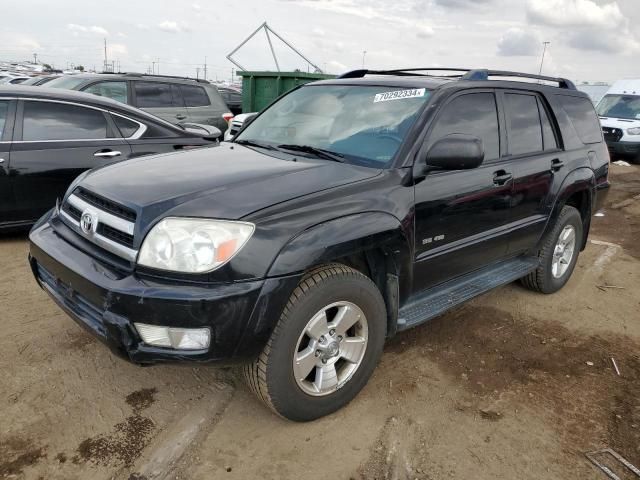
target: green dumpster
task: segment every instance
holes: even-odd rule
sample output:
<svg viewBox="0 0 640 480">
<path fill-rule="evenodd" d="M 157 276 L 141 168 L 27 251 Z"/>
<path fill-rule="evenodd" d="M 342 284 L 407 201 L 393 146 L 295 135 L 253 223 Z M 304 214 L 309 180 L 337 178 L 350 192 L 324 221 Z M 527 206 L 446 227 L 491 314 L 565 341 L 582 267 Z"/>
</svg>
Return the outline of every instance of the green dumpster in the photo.
<svg viewBox="0 0 640 480">
<path fill-rule="evenodd" d="M 334 78 L 334 75 L 315 73 L 308 73 L 299 71 L 289 72 L 259 71 L 239 71 L 236 73 L 242 77 L 242 109 L 243 113 L 257 112 L 263 109 L 279 96 L 299 85 L 319 80 Z"/>
</svg>

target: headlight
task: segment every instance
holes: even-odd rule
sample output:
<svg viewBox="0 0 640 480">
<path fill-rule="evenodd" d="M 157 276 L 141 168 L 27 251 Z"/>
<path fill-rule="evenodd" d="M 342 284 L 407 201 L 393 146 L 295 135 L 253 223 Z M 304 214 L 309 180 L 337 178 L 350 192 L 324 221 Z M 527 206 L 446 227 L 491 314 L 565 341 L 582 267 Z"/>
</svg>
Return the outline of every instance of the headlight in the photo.
<svg viewBox="0 0 640 480">
<path fill-rule="evenodd" d="M 634 127 L 636 128 L 631 128 L 627 129 L 627 133 L 631 135 L 640 135 L 640 127 Z"/>
<path fill-rule="evenodd" d="M 138 256 L 138 264 L 153 268 L 178 272 L 191 273 L 202 273 L 214 270 L 228 262 L 246 243 L 253 233 L 255 227 L 252 223 L 192 218 L 180 218 L 170 217 L 164 219 L 153 227 L 144 240 Z"/>
</svg>

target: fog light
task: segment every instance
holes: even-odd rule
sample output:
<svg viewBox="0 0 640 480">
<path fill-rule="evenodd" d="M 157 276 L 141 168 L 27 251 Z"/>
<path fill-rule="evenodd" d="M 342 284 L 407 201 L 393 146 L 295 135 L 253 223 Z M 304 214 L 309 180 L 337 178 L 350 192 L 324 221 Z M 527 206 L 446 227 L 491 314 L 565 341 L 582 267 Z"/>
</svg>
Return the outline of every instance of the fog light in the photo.
<svg viewBox="0 0 640 480">
<path fill-rule="evenodd" d="M 168 327 L 139 323 L 135 323 L 134 325 L 145 344 L 153 346 L 164 347 L 185 350 L 198 350 L 208 348 L 210 344 L 210 330 L 207 328 L 197 328 L 193 329 L 183 328 Z"/>
</svg>

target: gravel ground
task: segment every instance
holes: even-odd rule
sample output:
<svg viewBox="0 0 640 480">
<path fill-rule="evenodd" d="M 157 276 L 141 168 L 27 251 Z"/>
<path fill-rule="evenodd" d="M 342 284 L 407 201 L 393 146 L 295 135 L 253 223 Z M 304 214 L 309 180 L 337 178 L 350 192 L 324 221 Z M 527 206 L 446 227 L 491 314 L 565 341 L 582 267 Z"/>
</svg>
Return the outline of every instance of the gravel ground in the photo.
<svg viewBox="0 0 640 480">
<path fill-rule="evenodd" d="M 0 478 L 30 479 L 280 479 L 314 478 L 359 479 L 517 479 L 606 478 L 583 457 L 585 452 L 611 447 L 636 465 L 640 465 L 640 171 L 640 166 L 612 167 L 613 188 L 603 217 L 595 218 L 590 241 L 569 284 L 553 296 L 535 294 L 513 284 L 491 292 L 427 324 L 397 336 L 386 347 L 383 359 L 367 387 L 348 407 L 322 420 L 298 425 L 274 416 L 253 398 L 232 371 L 215 367 L 161 366 L 141 368 L 119 360 L 66 317 L 34 282 L 26 262 L 27 246 L 25 234 L 0 238 L 0 291 L 2 330 L 0 341 Z M 615 359 L 621 375 L 616 374 L 611 358 Z"/>
</svg>

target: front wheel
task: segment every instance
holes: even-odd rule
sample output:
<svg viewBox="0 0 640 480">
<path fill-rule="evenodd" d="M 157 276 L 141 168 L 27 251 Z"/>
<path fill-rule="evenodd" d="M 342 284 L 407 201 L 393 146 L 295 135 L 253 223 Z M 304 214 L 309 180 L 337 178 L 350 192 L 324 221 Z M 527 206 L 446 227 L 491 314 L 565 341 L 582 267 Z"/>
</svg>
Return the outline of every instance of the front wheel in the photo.
<svg viewBox="0 0 640 480">
<path fill-rule="evenodd" d="M 359 272 L 340 264 L 331 264 L 311 271 L 304 277 L 291 296 L 267 344 L 258 358 L 244 367 L 245 379 L 251 390 L 272 410 L 283 417 L 297 421 L 309 421 L 334 412 L 351 401 L 366 384 L 381 356 L 386 332 L 386 310 L 384 301 L 374 282 Z"/>
</svg>

